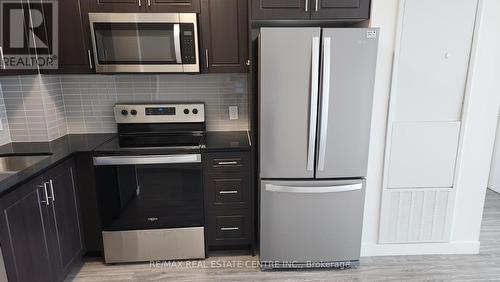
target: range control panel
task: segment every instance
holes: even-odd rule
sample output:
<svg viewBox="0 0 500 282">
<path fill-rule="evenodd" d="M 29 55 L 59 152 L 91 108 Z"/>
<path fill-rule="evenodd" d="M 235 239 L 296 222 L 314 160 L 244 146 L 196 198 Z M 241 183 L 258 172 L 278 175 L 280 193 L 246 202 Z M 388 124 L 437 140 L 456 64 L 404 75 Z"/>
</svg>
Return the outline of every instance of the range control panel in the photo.
<svg viewBox="0 0 500 282">
<path fill-rule="evenodd" d="M 133 123 L 194 123 L 205 122 L 205 113 L 204 104 L 117 104 L 114 108 L 114 112 L 116 123 L 120 124 Z"/>
</svg>

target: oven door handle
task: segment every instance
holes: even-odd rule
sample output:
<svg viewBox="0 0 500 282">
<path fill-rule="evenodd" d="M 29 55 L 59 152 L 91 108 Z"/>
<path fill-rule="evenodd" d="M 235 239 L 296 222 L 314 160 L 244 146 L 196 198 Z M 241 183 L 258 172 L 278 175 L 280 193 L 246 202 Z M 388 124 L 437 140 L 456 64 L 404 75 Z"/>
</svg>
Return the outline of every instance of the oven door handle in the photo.
<svg viewBox="0 0 500 282">
<path fill-rule="evenodd" d="M 94 157 L 93 162 L 95 166 L 120 165 L 135 165 L 158 164 L 165 164 L 188 163 L 201 163 L 201 154 L 181 154 L 177 155 L 160 155 L 138 156 L 116 156 Z"/>
</svg>

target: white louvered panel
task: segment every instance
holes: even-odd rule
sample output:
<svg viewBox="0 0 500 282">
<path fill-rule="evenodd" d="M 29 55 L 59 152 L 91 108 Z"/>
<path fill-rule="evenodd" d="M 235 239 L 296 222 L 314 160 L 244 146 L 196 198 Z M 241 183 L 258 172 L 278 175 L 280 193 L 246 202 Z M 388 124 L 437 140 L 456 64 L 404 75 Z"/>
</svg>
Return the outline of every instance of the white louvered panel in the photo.
<svg viewBox="0 0 500 282">
<path fill-rule="evenodd" d="M 451 217 L 449 216 L 450 200 L 452 189 L 434 189 L 422 191 L 421 189 L 409 190 L 404 190 L 392 191 L 387 193 L 389 207 L 383 210 L 381 230 L 381 243 L 411 243 L 434 242 L 443 242 L 448 241 Z"/>
</svg>

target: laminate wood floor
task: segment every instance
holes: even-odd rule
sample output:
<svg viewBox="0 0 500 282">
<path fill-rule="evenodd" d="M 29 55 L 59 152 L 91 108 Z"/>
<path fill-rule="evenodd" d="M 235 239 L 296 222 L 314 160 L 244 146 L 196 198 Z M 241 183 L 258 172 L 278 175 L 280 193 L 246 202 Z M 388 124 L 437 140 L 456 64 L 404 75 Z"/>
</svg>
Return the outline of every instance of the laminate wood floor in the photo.
<svg viewBox="0 0 500 282">
<path fill-rule="evenodd" d="M 479 255 L 415 256 L 371 257 L 361 259 L 361 265 L 358 269 L 338 270 L 282 271 L 262 272 L 254 262 L 258 258 L 243 254 L 231 256 L 224 254 L 201 261 L 182 262 L 182 265 L 161 265 L 153 268 L 149 263 L 113 265 L 105 265 L 99 260 L 89 260 L 79 267 L 74 269 L 68 277 L 68 281 L 205 281 L 423 281 L 500 281 L 500 195 L 488 189 L 483 219 L 481 238 L 481 250 Z M 237 266 L 239 260 L 243 267 Z"/>
</svg>

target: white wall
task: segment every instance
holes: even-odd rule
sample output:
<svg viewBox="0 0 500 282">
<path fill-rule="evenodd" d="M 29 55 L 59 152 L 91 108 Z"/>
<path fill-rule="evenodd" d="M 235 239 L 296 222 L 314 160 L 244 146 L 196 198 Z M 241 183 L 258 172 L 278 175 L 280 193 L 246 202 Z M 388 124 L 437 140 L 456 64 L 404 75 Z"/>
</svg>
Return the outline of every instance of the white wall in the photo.
<svg viewBox="0 0 500 282">
<path fill-rule="evenodd" d="M 380 208 L 385 147 L 386 138 L 387 120 L 390 92 L 392 68 L 394 52 L 396 30 L 399 4 L 399 0 L 372 0 L 372 6 L 370 27 L 380 27 L 379 48 L 376 77 L 370 147 L 368 166 L 366 200 L 364 215 L 363 237 L 362 240 L 363 243 L 362 254 L 373 245 L 378 243 Z"/>
<path fill-rule="evenodd" d="M 469 83 L 467 89 L 468 94 L 464 106 L 465 110 L 463 119 L 464 125 L 462 149 L 460 156 L 457 191 L 454 219 L 452 231 L 452 242 L 477 242 L 479 238 L 485 196 L 493 150 L 500 100 L 500 86 L 498 82 L 500 78 L 500 38 L 498 33 L 500 26 L 500 0 L 483 0 L 479 2 L 482 6 L 473 47 Z"/>
</svg>

